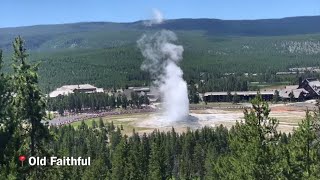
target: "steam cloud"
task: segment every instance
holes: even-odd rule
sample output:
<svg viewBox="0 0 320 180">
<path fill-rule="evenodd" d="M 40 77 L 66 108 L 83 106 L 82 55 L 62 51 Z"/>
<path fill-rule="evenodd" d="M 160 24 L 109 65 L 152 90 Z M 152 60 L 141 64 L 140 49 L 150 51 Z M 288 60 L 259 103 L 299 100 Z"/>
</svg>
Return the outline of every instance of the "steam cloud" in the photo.
<svg viewBox="0 0 320 180">
<path fill-rule="evenodd" d="M 138 46 L 140 49 L 145 59 L 141 67 L 143 71 L 148 71 L 151 75 L 154 80 L 153 84 L 159 90 L 161 98 L 163 102 L 164 113 L 166 121 L 177 121 L 182 120 L 188 116 L 189 112 L 189 103 L 187 89 L 187 85 L 183 78 L 183 73 L 181 69 L 178 65 L 181 60 L 182 60 L 183 48 L 181 45 L 176 45 L 172 43 L 177 40 L 176 35 L 172 32 L 167 30 L 163 30 L 151 35 L 143 35 L 137 42 Z"/>
<path fill-rule="evenodd" d="M 155 24 L 160 24 L 162 23 L 164 18 L 162 13 L 157 9 L 153 9 L 152 12 L 153 16 L 151 20 L 146 21 L 143 23 L 147 26 L 151 26 Z"/>
</svg>

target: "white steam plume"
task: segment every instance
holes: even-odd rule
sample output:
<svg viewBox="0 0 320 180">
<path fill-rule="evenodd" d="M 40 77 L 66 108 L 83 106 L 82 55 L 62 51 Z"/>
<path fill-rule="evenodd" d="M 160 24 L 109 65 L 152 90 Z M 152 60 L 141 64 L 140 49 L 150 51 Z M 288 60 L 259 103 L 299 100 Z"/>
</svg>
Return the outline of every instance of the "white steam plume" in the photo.
<svg viewBox="0 0 320 180">
<path fill-rule="evenodd" d="M 152 19 L 146 21 L 143 23 L 147 26 L 151 26 L 155 24 L 161 24 L 163 22 L 164 18 L 162 13 L 157 9 L 153 9 L 152 12 Z"/>
<path fill-rule="evenodd" d="M 153 9 L 153 15 L 154 19 L 153 17 L 153 23 L 156 24 L 161 24 L 162 23 L 164 18 L 163 19 L 163 14 L 157 9 Z"/>
<path fill-rule="evenodd" d="M 176 45 L 171 42 L 178 40 L 176 36 L 172 31 L 163 30 L 152 35 L 144 35 L 137 41 L 138 45 L 145 59 L 141 67 L 143 71 L 144 70 L 150 72 L 152 79 L 154 79 L 154 86 L 157 87 L 160 92 L 161 98 L 163 102 L 164 114 L 167 121 L 176 121 L 183 120 L 188 117 L 189 111 L 189 102 L 188 98 L 187 85 L 183 78 L 183 73 L 181 69 L 177 64 L 182 60 L 183 48 L 181 45 Z"/>
</svg>

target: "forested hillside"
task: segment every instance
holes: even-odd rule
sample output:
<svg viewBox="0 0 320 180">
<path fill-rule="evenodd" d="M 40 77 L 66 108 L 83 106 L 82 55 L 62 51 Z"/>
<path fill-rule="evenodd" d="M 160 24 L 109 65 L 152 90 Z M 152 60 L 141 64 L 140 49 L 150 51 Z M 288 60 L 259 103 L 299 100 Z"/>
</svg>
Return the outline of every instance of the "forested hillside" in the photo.
<svg viewBox="0 0 320 180">
<path fill-rule="evenodd" d="M 5 28 L 0 29 L 1 40 L 0 45 L 0 49 L 10 49 L 11 45 L 11 40 L 15 37 L 19 35 L 23 36 L 26 39 L 29 50 L 52 49 L 58 49 L 65 48 L 69 46 L 75 46 L 88 48 L 107 47 L 111 47 L 98 40 L 103 40 L 105 42 L 114 40 L 116 42 L 123 43 L 135 41 L 138 35 L 146 31 L 164 29 L 179 31 L 203 31 L 209 36 L 267 36 L 292 35 L 320 33 L 320 16 L 308 16 L 306 17 L 294 17 L 279 19 L 247 20 L 231 20 L 209 19 L 180 19 L 168 20 L 159 25 L 145 26 L 144 21 L 140 21 L 129 23 L 97 22 L 86 22 L 69 24 L 51 25 L 42 25 L 25 27 Z M 96 39 L 100 43 L 93 43 Z"/>
<path fill-rule="evenodd" d="M 13 37 L 19 34 L 26 40 L 26 47 L 30 50 L 34 62 L 40 62 L 39 80 L 41 89 L 48 91 L 66 84 L 88 83 L 105 88 L 148 85 L 150 82 L 149 75 L 139 69 L 143 59 L 136 45 L 136 41 L 145 33 L 151 33 L 164 28 L 173 30 L 178 36 L 178 43 L 184 46 L 184 59 L 181 64 L 185 79 L 190 83 L 206 82 L 202 90 L 246 90 L 239 87 L 234 87 L 227 84 L 225 79 L 240 78 L 243 82 L 256 81 L 272 83 L 286 81 L 284 82 L 296 83 L 296 77 L 278 77 L 274 74 L 279 71 L 286 71 L 292 67 L 319 66 L 320 48 L 320 39 L 319 16 L 314 17 L 297 17 L 271 20 L 229 21 L 210 19 L 187 19 L 169 20 L 160 25 L 150 27 L 144 26 L 142 21 L 131 23 L 107 23 L 103 22 L 66 24 L 60 25 L 47 25 L 0 29 L 0 46 L 4 51 L 4 69 L 9 71 L 9 62 L 11 51 L 11 41 Z M 257 74 L 257 76 L 241 77 L 243 73 Z M 224 73 L 235 73 L 234 77 L 225 77 Z"/>
<path fill-rule="evenodd" d="M 184 45 L 184 59 L 181 64 L 185 78 L 188 82 L 192 81 L 197 83 L 201 80 L 215 82 L 224 81 L 224 73 L 235 73 L 235 79 L 244 73 L 264 73 L 255 77 L 243 78 L 247 81 L 275 82 L 290 81 L 292 78 L 275 77 L 275 73 L 279 71 L 288 71 L 288 68 L 295 67 L 320 66 L 320 35 L 309 35 L 270 37 L 207 37 L 201 32 L 178 32 L 179 42 Z M 72 49 L 46 53 L 42 52 L 37 54 L 34 59 L 41 61 L 40 78 L 41 87 L 52 89 L 59 86 L 67 84 L 84 83 L 91 83 L 97 86 L 106 88 L 144 85 L 148 85 L 150 81 L 148 74 L 142 71 L 140 68 L 143 58 L 135 43 L 115 47 L 90 49 Z M 219 90 L 218 88 L 224 86 L 220 83 L 213 87 L 209 87 L 208 90 Z M 221 88 L 220 90 L 226 90 L 226 88 Z"/>
</svg>

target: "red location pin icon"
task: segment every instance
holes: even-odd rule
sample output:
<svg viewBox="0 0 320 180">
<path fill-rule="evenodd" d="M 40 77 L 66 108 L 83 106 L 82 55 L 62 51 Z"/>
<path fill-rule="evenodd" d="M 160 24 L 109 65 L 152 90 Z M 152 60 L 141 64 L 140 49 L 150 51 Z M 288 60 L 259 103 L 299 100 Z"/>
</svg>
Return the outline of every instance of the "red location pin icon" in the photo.
<svg viewBox="0 0 320 180">
<path fill-rule="evenodd" d="M 23 167 L 23 163 L 26 159 L 26 156 L 22 155 L 20 155 L 19 158 L 20 162 L 21 161 Z"/>
</svg>

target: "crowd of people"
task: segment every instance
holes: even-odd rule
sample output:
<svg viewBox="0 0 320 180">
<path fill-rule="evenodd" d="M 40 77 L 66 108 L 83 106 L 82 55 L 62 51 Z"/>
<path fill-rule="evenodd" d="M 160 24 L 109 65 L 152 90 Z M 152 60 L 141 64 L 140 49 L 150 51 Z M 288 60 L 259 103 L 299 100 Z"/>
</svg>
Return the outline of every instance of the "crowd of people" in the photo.
<svg viewBox="0 0 320 180">
<path fill-rule="evenodd" d="M 144 108 L 142 109 L 129 109 L 117 111 L 116 110 L 112 111 L 97 112 L 87 113 L 70 113 L 66 116 L 60 116 L 56 117 L 49 121 L 49 125 L 52 126 L 60 126 L 68 124 L 79 121 L 90 119 L 103 117 L 110 116 L 125 114 L 143 113 L 154 112 L 157 110 L 153 108 Z"/>
</svg>

